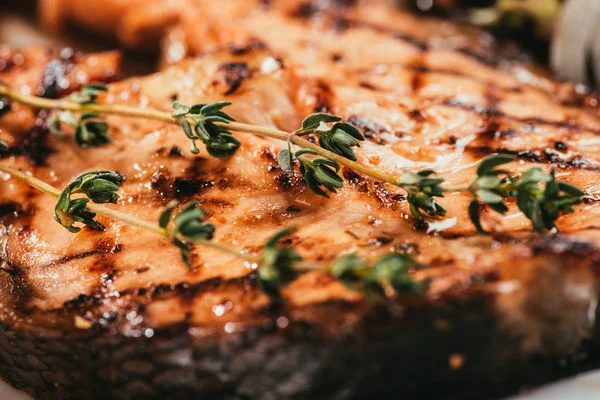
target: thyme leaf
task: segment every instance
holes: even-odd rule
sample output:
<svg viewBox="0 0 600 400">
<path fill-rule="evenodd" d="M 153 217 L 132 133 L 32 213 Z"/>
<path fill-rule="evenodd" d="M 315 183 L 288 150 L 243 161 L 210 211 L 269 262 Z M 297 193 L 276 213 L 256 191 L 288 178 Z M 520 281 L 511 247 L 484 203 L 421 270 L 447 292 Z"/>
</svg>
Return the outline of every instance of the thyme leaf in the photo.
<svg viewBox="0 0 600 400">
<path fill-rule="evenodd" d="M 468 188 L 473 198 L 469 208 L 469 216 L 479 233 L 488 233 L 483 229 L 480 219 L 480 208 L 478 202 L 483 203 L 497 213 L 504 214 L 509 210 L 504 201 L 508 198 L 514 198 L 520 211 L 531 221 L 532 225 L 536 231 L 543 234 L 555 228 L 555 222 L 559 217 L 561 213 L 574 213 L 573 205 L 581 203 L 584 193 L 576 187 L 564 182 L 557 181 L 553 168 L 548 175 L 537 167 L 527 170 L 520 179 L 512 175 L 509 171 L 497 168 L 513 161 L 517 158 L 511 155 L 491 155 L 482 160 L 477 170 L 477 176 L 473 179 Z"/>
<path fill-rule="evenodd" d="M 434 197 L 444 197 L 444 190 L 440 184 L 445 180 L 437 176 L 434 170 L 425 170 L 415 173 L 405 170 L 403 176 L 398 180 L 397 185 L 401 187 L 407 191 L 407 200 L 409 204 L 411 213 L 416 220 L 424 220 L 423 212 L 430 217 L 444 216 L 446 212 L 445 208 L 436 201 Z"/>
<path fill-rule="evenodd" d="M 340 167 L 337 162 L 324 158 L 319 157 L 311 158 L 306 157 L 306 155 L 319 155 L 315 151 L 307 149 L 301 149 L 294 154 L 300 163 L 300 172 L 307 184 L 308 188 L 315 193 L 329 199 L 329 195 L 321 187 L 332 193 L 337 193 L 336 189 L 343 188 L 344 181 L 339 174 Z"/>
<path fill-rule="evenodd" d="M 81 223 L 88 226 L 93 229 L 104 230 L 104 226 L 95 220 L 96 214 L 87 209 L 87 205 L 90 200 L 95 203 L 115 203 L 120 198 L 116 192 L 122 180 L 121 176 L 115 172 L 107 171 L 91 171 L 80 175 L 73 181 L 67 185 L 59 195 L 57 203 L 55 207 L 54 218 L 58 222 L 68 230 L 73 233 L 79 232 L 81 228 L 73 223 Z M 87 198 L 72 198 L 73 194 L 83 194 Z"/>
<path fill-rule="evenodd" d="M 410 271 L 420 267 L 413 258 L 406 254 L 395 253 L 383 257 L 372 265 L 370 265 L 362 258 L 354 254 L 349 255 L 338 258 L 331 267 L 331 273 L 349 288 L 356 291 L 363 291 L 368 298 L 373 301 L 378 301 L 384 298 L 385 294 L 384 286 L 389 285 L 398 295 L 407 294 L 415 294 L 422 293 L 428 285 L 428 281 L 418 282 L 413 279 L 410 275 Z"/>
<path fill-rule="evenodd" d="M 204 104 L 197 104 L 190 107 L 177 102 L 172 105 L 175 111 L 172 116 L 180 120 L 182 128 L 185 134 L 192 142 L 191 153 L 198 154 L 199 150 L 196 145 L 196 141 L 200 141 L 205 144 L 208 153 L 212 156 L 221 159 L 227 159 L 238 149 L 241 144 L 230 132 L 217 123 L 226 124 L 235 121 L 232 117 L 221 110 L 232 103 L 228 102 L 220 102 Z M 194 127 L 190 122 L 194 122 Z"/>
<path fill-rule="evenodd" d="M 53 133 L 64 138 L 63 124 L 73 128 L 75 133 L 74 136 L 75 141 L 80 148 L 97 147 L 111 142 L 107 134 L 109 128 L 103 116 L 94 112 L 83 112 L 78 120 L 70 111 L 55 110 L 52 114 L 49 121 L 49 130 Z M 76 103 L 84 105 L 96 104 L 97 97 L 103 92 L 108 90 L 105 84 L 97 83 L 93 83 L 83 87 L 80 91 L 74 93 L 69 96 L 69 100 Z"/>
<path fill-rule="evenodd" d="M 278 246 L 279 241 L 289 235 L 295 232 L 296 228 L 292 227 L 281 230 L 268 239 L 259 259 L 258 278 L 261 289 L 268 295 L 273 298 L 280 298 L 281 294 L 280 291 L 282 286 L 291 280 L 298 274 L 294 268 L 294 264 L 302 260 L 302 259 L 292 247 L 282 247 Z"/>
<path fill-rule="evenodd" d="M 197 201 L 193 201 L 183 206 L 181 210 L 175 215 L 172 228 L 168 228 L 171 224 L 173 212 L 179 204 L 177 201 L 171 201 L 161 213 L 159 217 L 159 227 L 164 229 L 171 238 L 172 242 L 180 251 L 182 259 L 188 270 L 192 267 L 191 262 L 192 244 L 213 239 L 215 228 L 213 224 L 205 222 L 205 211 L 199 205 Z"/>
<path fill-rule="evenodd" d="M 86 85 L 79 91 L 72 94 L 69 97 L 70 100 L 76 103 L 83 104 L 91 104 L 95 103 L 97 98 L 100 94 L 108 91 L 108 87 L 103 83 L 98 82 L 94 82 Z"/>
<path fill-rule="evenodd" d="M 314 133 L 319 134 L 319 143 L 321 147 L 350 160 L 355 161 L 358 159 L 352 147 L 359 147 L 359 141 L 364 141 L 365 139 L 361 132 L 351 124 L 341 121 L 340 117 L 325 113 L 316 113 L 310 115 L 303 120 L 302 126 L 296 133 L 301 134 Z M 335 123 L 332 127 L 328 123 Z"/>
<path fill-rule="evenodd" d="M 12 89 L 4 83 L 0 83 L 0 96 L 3 102 L 10 101 L 55 111 L 50 126 L 53 133 L 62 134 L 62 125 L 71 125 L 75 130 L 75 141 L 82 147 L 98 146 L 110 142 L 107 133 L 108 127 L 103 119 L 105 115 L 121 115 L 152 119 L 180 125 L 192 144 L 192 151 L 197 153 L 196 140 L 204 143 L 209 154 L 221 159 L 229 158 L 239 147 L 241 143 L 229 132 L 237 130 L 288 142 L 288 149 L 279 152 L 278 161 L 285 173 L 293 173 L 294 157 L 299 161 L 300 171 L 310 190 L 325 197 L 343 187 L 344 182 L 339 173 L 340 165 L 361 173 L 374 179 L 398 186 L 406 191 L 411 214 L 417 220 L 446 215 L 446 210 L 437 200 L 447 192 L 466 192 L 473 198 L 468 209 L 470 218 L 480 233 L 485 233 L 480 220 L 481 210 L 487 208 L 502 215 L 508 211 L 507 200 L 514 200 L 520 210 L 531 222 L 537 232 L 546 233 L 557 228 L 555 223 L 561 214 L 574 212 L 573 206 L 581 202 L 584 193 L 574 186 L 557 180 L 554 172 L 546 173 L 538 168 L 533 168 L 525 172 L 520 179 L 501 167 L 516 158 L 510 155 L 495 155 L 484 158 L 477 169 L 477 174 L 468 185 L 453 188 L 443 185 L 444 180 L 432 170 L 413 172 L 407 171 L 400 177 L 374 167 L 357 163 L 355 149 L 365 137 L 352 125 L 341 121 L 340 117 L 325 113 L 311 114 L 303 120 L 301 128 L 293 133 L 267 127 L 260 127 L 236 122 L 222 110 L 231 103 L 220 102 L 190 106 L 175 102 L 173 114 L 151 109 L 139 109 L 117 105 L 96 105 L 97 98 L 107 89 L 103 84 L 92 84 L 66 99 L 54 100 L 24 94 Z M 318 145 L 300 136 L 311 133 L 318 136 Z M 70 112 L 82 112 L 81 118 L 77 120 Z M 293 153 L 290 148 L 290 143 L 301 149 Z M 7 145 L 0 143 L 0 150 Z"/>
</svg>

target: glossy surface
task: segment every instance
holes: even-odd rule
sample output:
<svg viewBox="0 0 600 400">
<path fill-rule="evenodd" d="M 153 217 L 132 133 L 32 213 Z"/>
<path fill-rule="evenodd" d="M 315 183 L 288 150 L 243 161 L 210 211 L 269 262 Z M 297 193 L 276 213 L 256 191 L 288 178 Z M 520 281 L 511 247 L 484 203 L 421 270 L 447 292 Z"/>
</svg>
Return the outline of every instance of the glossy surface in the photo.
<svg viewBox="0 0 600 400">
<path fill-rule="evenodd" d="M 507 167 L 518 174 L 533 166 L 556 168 L 559 177 L 585 189 L 587 198 L 574 214 L 559 219 L 560 237 L 539 239 L 513 204 L 506 217 L 484 211 L 484 223 L 496 232 L 493 237 L 477 236 L 467 217 L 468 195 L 450 195 L 441 201 L 448 210 L 447 219 L 426 226 L 414 224 L 401 190 L 343 170 L 348 185 L 329 200 L 313 195 L 299 178 L 284 175 L 274 160 L 280 143 L 237 132 L 242 148 L 227 162 L 191 154 L 181 128 L 156 122 L 109 116 L 111 145 L 82 151 L 70 141 L 49 136 L 44 128 L 45 116 L 18 105 L 0 118 L 4 138 L 11 146 L 12 156 L 1 159 L 61 188 L 82 171 L 99 168 L 116 170 L 125 177 L 118 209 L 152 221 L 168 201 L 197 199 L 208 211 L 208 219 L 217 226 L 216 240 L 256 253 L 270 234 L 287 225 L 301 227 L 289 241 L 306 259 L 326 262 L 353 251 L 371 259 L 393 251 L 409 251 L 425 268 L 414 272 L 415 279 L 432 278 L 427 294 L 420 298 L 395 298 L 384 308 L 391 321 L 382 317 L 377 308 L 324 273 L 305 273 L 284 290 L 286 308 L 274 308 L 256 286 L 255 266 L 211 250 L 195 247 L 191 272 L 181 264 L 177 250 L 161 237 L 102 218 L 106 233 L 85 229 L 73 236 L 52 220 L 54 200 L 4 176 L 0 201 L 3 205 L 2 257 L 8 267 L 0 275 L 0 319 L 13 331 L 39 337 L 40 332 L 98 339 L 99 363 L 84 366 L 105 373 L 88 375 L 106 390 L 129 390 L 136 373 L 114 378 L 111 374 L 122 362 L 103 341 L 112 337 L 117 344 L 142 338 L 190 339 L 179 349 L 193 354 L 177 365 L 187 368 L 203 362 L 200 349 L 211 346 L 226 373 L 200 373 L 198 387 L 234 387 L 240 396 L 282 395 L 279 386 L 251 386 L 253 376 L 236 376 L 225 347 L 206 343 L 208 337 L 231 345 L 240 333 L 261 332 L 248 340 L 257 355 L 240 361 L 259 364 L 284 358 L 317 335 L 318 348 L 374 334 L 365 351 L 340 368 L 337 358 L 357 348 L 333 345 L 335 357 L 313 357 L 320 368 L 340 373 L 339 391 L 349 396 L 349 387 L 363 382 L 342 370 L 367 363 L 393 372 L 402 360 L 420 360 L 415 386 L 427 390 L 439 375 L 452 384 L 469 376 L 452 375 L 455 368 L 495 376 L 487 357 L 504 373 L 526 367 L 530 355 L 569 356 L 594 329 L 598 289 L 597 271 L 600 210 L 597 205 L 600 134 L 597 99 L 571 84 L 556 81 L 483 33 L 438 20 L 421 20 L 378 2 L 365 14 L 352 2 L 319 2 L 315 9 L 298 2 L 230 2 L 225 10 L 215 2 L 198 2 L 177 18 L 188 48 L 203 55 L 151 75 L 112 83 L 105 102 L 169 110 L 174 99 L 188 104 L 228 99 L 235 104 L 228 110 L 238 121 L 294 131 L 311 111 L 329 111 L 361 127 L 368 139 L 357 153 L 360 161 L 399 175 L 404 168 L 435 168 L 454 185 L 468 182 L 482 156 L 495 152 L 512 152 L 520 159 Z M 111 54 L 66 58 L 35 49 L 22 52 L 5 49 L 6 65 L 0 77 L 24 91 L 47 93 L 46 71 L 54 72 L 56 95 L 64 95 L 89 78 L 113 80 L 117 71 Z M 283 369 L 281 381 L 293 378 L 295 393 L 317 392 L 318 369 L 299 357 Z M 281 336 L 302 326 L 298 341 L 278 342 L 272 357 L 259 349 L 265 325 Z M 17 363 L 23 341 L 7 341 Z M 25 366 L 13 380 L 27 386 Z M 143 365 L 160 377 L 165 366 Z M 89 331 L 81 329 L 81 318 L 92 324 Z M 44 384 L 29 389 L 33 392 L 47 390 Z M 74 370 L 81 366 L 74 362 L 63 369 Z M 268 371 L 258 377 L 270 383 Z M 447 347 L 434 347 L 440 337 Z M 244 357 L 244 352 L 232 352 L 232 357 Z M 438 314 L 451 316 L 439 323 Z M 48 67 L 55 60 L 62 69 Z M 131 350 L 133 360 L 143 356 Z M 158 339 L 149 348 L 159 349 Z M 141 6 L 139 16 L 150 10 Z"/>
</svg>

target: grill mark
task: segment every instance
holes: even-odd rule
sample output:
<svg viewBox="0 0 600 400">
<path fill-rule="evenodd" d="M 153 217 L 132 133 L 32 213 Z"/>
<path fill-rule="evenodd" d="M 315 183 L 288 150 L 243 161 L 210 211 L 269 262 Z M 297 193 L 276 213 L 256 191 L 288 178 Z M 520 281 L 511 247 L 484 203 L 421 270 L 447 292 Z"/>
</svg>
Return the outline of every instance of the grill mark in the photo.
<svg viewBox="0 0 600 400">
<path fill-rule="evenodd" d="M 400 203 L 405 201 L 405 196 L 401 194 L 389 191 L 384 183 L 380 182 L 375 182 L 361 175 L 350 169 L 344 167 L 342 171 L 342 175 L 346 181 L 360 193 L 364 193 L 371 197 L 375 198 L 383 207 L 393 210 L 397 210 Z"/>
<path fill-rule="evenodd" d="M 335 30 L 342 26 L 344 30 L 354 28 L 361 28 L 370 30 L 383 35 L 388 36 L 406 43 L 421 51 L 428 52 L 431 48 L 428 42 L 408 33 L 378 25 L 367 21 L 350 18 L 344 15 L 344 13 L 337 10 L 333 7 L 323 6 L 319 3 L 306 2 L 308 3 L 303 3 L 290 14 L 291 17 L 306 20 L 327 15 L 331 18 L 330 28 Z M 488 51 L 477 50 L 467 47 L 460 47 L 452 50 L 487 66 L 496 67 L 501 63 L 509 61 L 523 61 L 527 59 L 524 55 L 515 50 L 510 50 L 508 46 L 500 46 L 495 42 Z"/>
<path fill-rule="evenodd" d="M 175 194 L 176 199 L 182 202 L 186 202 L 193 196 L 197 194 L 202 190 L 213 186 L 214 182 L 199 179 L 193 180 L 180 178 L 176 178 L 174 182 Z"/>
<path fill-rule="evenodd" d="M 598 248 L 593 243 L 585 241 L 573 239 L 560 235 L 554 235 L 556 236 L 541 237 L 531 237 L 528 244 L 529 244 L 534 252 L 534 255 L 543 254 L 548 252 L 559 255 L 563 254 L 567 254 L 585 257 L 588 256 L 598 256 Z"/>
<path fill-rule="evenodd" d="M 12 299 L 14 300 L 14 304 L 13 308 L 21 311 L 26 314 L 30 311 L 24 307 L 33 296 L 32 286 L 28 283 L 27 277 L 23 269 L 2 256 L 0 256 L 0 263 L 4 263 L 10 268 L 6 269 L 0 269 L 0 273 L 6 273 L 10 276 L 15 288 L 14 292 L 12 294 Z"/>
<path fill-rule="evenodd" d="M 26 134 L 19 136 L 19 141 L 0 156 L 26 156 L 29 160 L 31 165 L 36 166 L 40 166 L 45 165 L 47 159 L 53 152 L 53 150 L 45 144 L 45 140 L 49 133 L 47 125 L 50 114 L 49 110 L 40 110 L 36 116 L 33 128 Z"/>
<path fill-rule="evenodd" d="M 380 145 L 384 145 L 388 142 L 382 137 L 386 134 L 392 134 L 385 127 L 381 125 L 376 122 L 356 115 L 353 115 L 348 118 L 348 122 L 358 128 L 364 134 L 365 138 L 371 141 Z"/>
<path fill-rule="evenodd" d="M 416 61 L 406 65 L 400 64 L 390 64 L 391 67 L 396 66 L 414 73 L 418 73 L 422 75 L 435 74 L 464 78 L 472 82 L 478 83 L 485 86 L 497 84 L 495 82 L 481 79 L 477 77 L 461 71 L 441 68 L 427 66 L 419 60 Z M 522 87 L 518 86 L 497 87 L 505 92 L 518 93 L 523 91 Z M 551 100 L 553 99 L 548 92 L 540 88 L 533 86 L 528 86 L 529 89 L 543 94 Z M 372 73 L 372 68 L 361 68 L 357 70 L 360 73 Z"/>
<path fill-rule="evenodd" d="M 48 110 L 40 110 L 36 116 L 33 128 L 25 135 L 20 135 L 19 143 L 9 149 L 6 153 L 8 155 L 22 155 L 28 157 L 32 165 L 37 166 L 45 165 L 47 158 L 53 153 L 52 149 L 45 144 L 49 132 L 47 124 L 50 113 Z M 64 48 L 60 53 L 58 57 L 48 62 L 44 69 L 42 78 L 40 83 L 36 90 L 36 94 L 43 97 L 53 99 L 57 98 L 62 94 L 59 85 L 60 80 L 65 78 L 68 71 L 73 67 L 75 56 L 73 51 L 68 48 Z"/>
<path fill-rule="evenodd" d="M 569 168 L 587 170 L 595 172 L 600 172 L 600 166 L 594 166 L 586 159 L 580 155 L 575 156 L 571 159 L 565 160 L 559 158 L 558 154 L 550 152 L 549 149 L 537 150 L 511 150 L 501 147 L 496 148 L 489 146 L 477 146 L 475 147 L 467 147 L 467 149 L 474 152 L 479 155 L 487 155 L 495 153 L 499 153 L 515 155 L 519 159 L 537 163 L 547 163 L 564 169 Z"/>
<path fill-rule="evenodd" d="M 3 217 L 10 215 L 16 212 L 20 209 L 20 205 L 18 203 L 10 202 L 6 202 L 8 203 L 4 203 L 0 204 L 0 218 Z"/>
<path fill-rule="evenodd" d="M 60 80 L 64 79 L 69 70 L 74 67 L 75 54 L 71 48 L 64 48 L 60 53 L 58 57 L 48 62 L 44 70 L 42 80 L 40 86 L 36 89 L 36 93 L 40 96 L 47 98 L 58 98 L 63 93 L 59 86 Z"/>
<path fill-rule="evenodd" d="M 323 80 L 319 79 L 316 83 L 316 89 L 315 98 L 316 104 L 312 111 L 317 112 L 322 112 L 327 113 L 331 112 L 332 108 L 332 100 L 333 94 L 330 86 Z"/>
<path fill-rule="evenodd" d="M 487 141 L 494 140 L 496 136 L 499 129 L 499 125 L 496 119 L 497 112 L 490 112 L 483 115 L 483 119 L 484 125 L 482 129 L 477 135 Z M 485 100 L 485 109 L 493 110 L 497 110 L 500 99 L 496 96 L 495 91 L 495 86 L 490 84 L 485 86 L 485 90 L 483 95 Z"/>
<path fill-rule="evenodd" d="M 297 7 L 290 12 L 290 16 L 294 18 L 309 20 L 319 15 L 331 10 L 339 10 L 348 9 L 354 7 L 356 3 L 356 0 L 329 0 L 325 1 L 321 1 L 317 2 L 313 1 L 308 1 L 300 3 Z M 337 21 L 333 21 L 334 26 Z M 336 19 L 344 19 L 340 17 Z"/>
<path fill-rule="evenodd" d="M 361 81 L 359 84 L 360 87 L 373 91 L 378 91 L 379 89 L 375 86 L 371 84 L 370 83 L 365 81 Z"/>
<path fill-rule="evenodd" d="M 263 50 L 267 49 L 267 45 L 259 39 L 253 38 L 241 46 L 239 46 L 232 44 L 228 45 L 229 52 L 233 55 L 244 55 L 257 50 Z"/>
<path fill-rule="evenodd" d="M 493 107 L 488 107 L 472 104 L 463 103 L 454 99 L 446 99 L 442 104 L 451 107 L 460 109 L 484 116 L 492 116 L 506 119 L 512 121 L 532 125 L 545 125 L 577 131 L 586 131 L 598 134 L 600 134 L 600 129 L 595 129 L 591 127 L 566 121 L 552 121 L 537 117 L 530 117 L 522 118 L 506 114 Z"/>
<path fill-rule="evenodd" d="M 130 288 L 119 292 L 117 298 L 130 298 L 129 302 L 120 309 L 118 313 L 110 315 L 102 314 L 98 307 L 106 299 L 105 295 L 95 293 L 91 295 L 82 294 L 64 303 L 62 307 L 41 311 L 46 315 L 57 313 L 64 316 L 65 312 L 72 311 L 97 316 L 90 320 L 95 325 L 101 322 L 103 329 L 120 321 L 127 323 L 123 317 L 130 310 L 135 310 L 138 315 L 143 315 L 146 305 L 155 300 L 168 299 L 177 296 L 185 307 L 191 300 L 200 294 L 213 290 L 226 289 L 231 285 L 235 289 L 240 286 L 246 296 L 261 295 L 256 280 L 256 272 L 251 272 L 244 276 L 225 279 L 220 277 L 207 279 L 198 283 L 181 282 L 174 284 L 159 284 L 149 287 Z M 493 239 L 505 243 L 522 243 L 531 248 L 533 257 L 546 254 L 571 255 L 585 257 L 597 255 L 597 248 L 591 243 L 571 239 L 565 236 L 541 237 L 534 235 L 524 238 L 518 238 L 504 234 Z M 347 306 L 351 308 L 364 303 L 363 301 L 356 302 L 343 300 L 341 304 L 335 299 L 324 299 L 299 308 L 321 307 L 326 306 L 343 307 Z M 483 273 L 475 271 L 470 280 L 471 285 L 497 281 L 501 278 L 497 270 Z M 256 310 L 250 310 L 246 315 L 248 320 L 255 320 L 255 317 L 274 311 L 281 315 L 281 303 Z M 431 264 L 424 267 L 435 267 L 440 265 Z M 448 291 L 447 296 L 453 296 L 452 291 Z M 460 296 L 468 296 L 463 290 Z M 458 237 L 476 236 L 472 235 L 461 235 Z M 106 277 L 111 280 L 111 275 Z M 30 312 L 37 308 L 33 307 Z"/>
<path fill-rule="evenodd" d="M 420 69 L 412 69 L 411 88 L 411 93 L 416 96 L 424 85 L 424 78 L 422 73 Z M 425 65 L 425 60 L 426 54 L 425 50 L 421 50 L 419 55 L 416 59 L 415 64 L 420 65 Z"/>
<path fill-rule="evenodd" d="M 100 245 L 100 247 L 94 250 L 89 251 L 80 253 L 63 256 L 56 260 L 47 263 L 40 266 L 40 268 L 47 268 L 64 264 L 69 262 L 73 260 L 78 260 L 83 259 L 99 254 L 114 254 L 121 251 L 121 246 L 119 245 L 111 246 L 113 245 Z"/>
<path fill-rule="evenodd" d="M 243 62 L 233 62 L 231 63 L 225 63 L 219 66 L 218 72 L 222 74 L 225 84 L 229 86 L 228 90 L 223 94 L 227 96 L 236 92 L 244 81 L 252 76 L 252 71 L 249 67 L 247 63 Z"/>
<path fill-rule="evenodd" d="M 119 292 L 119 297 L 132 296 L 145 303 L 151 302 L 158 299 L 166 299 L 175 296 L 181 296 L 189 300 L 198 294 L 209 290 L 213 290 L 226 285 L 241 285 L 250 283 L 255 272 L 239 277 L 225 279 L 220 277 L 207 279 L 198 283 L 181 282 L 174 284 L 158 284 L 148 287 L 129 288 Z M 76 308 L 80 310 L 88 309 L 101 303 L 104 298 L 100 292 L 89 294 L 81 294 L 74 298 L 67 301 L 63 304 L 63 308 Z M 62 308 L 48 309 L 49 312 L 62 310 Z"/>
</svg>

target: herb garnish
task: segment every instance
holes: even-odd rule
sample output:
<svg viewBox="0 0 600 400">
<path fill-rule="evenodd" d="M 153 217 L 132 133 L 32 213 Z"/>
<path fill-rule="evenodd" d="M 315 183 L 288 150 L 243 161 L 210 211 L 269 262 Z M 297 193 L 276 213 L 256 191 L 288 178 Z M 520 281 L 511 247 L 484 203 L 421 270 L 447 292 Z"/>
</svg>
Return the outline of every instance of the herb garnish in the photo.
<svg viewBox="0 0 600 400">
<path fill-rule="evenodd" d="M 118 185 L 122 180 L 120 175 L 110 171 L 91 171 L 80 175 L 75 180 L 68 184 L 60 194 L 55 208 L 54 217 L 56 221 L 65 227 L 69 231 L 74 233 L 78 232 L 82 229 L 73 225 L 76 222 L 82 223 L 93 229 L 105 230 L 105 227 L 94 219 L 96 214 L 88 209 L 87 205 L 90 200 L 96 203 L 115 203 L 120 198 L 117 193 Z M 87 198 L 72 198 L 72 194 L 83 194 Z"/>
<path fill-rule="evenodd" d="M 428 281 L 418 282 L 414 281 L 408 273 L 420 267 L 415 260 L 407 254 L 401 254 L 395 253 L 382 258 L 372 265 L 368 265 L 364 259 L 356 255 L 352 254 L 337 259 L 333 265 L 331 270 L 332 274 L 352 290 L 359 290 L 365 292 L 366 296 L 372 300 L 378 300 L 385 297 L 385 287 L 389 286 L 398 294 L 418 294 L 423 292 L 427 288 Z"/>
<path fill-rule="evenodd" d="M 74 126 L 76 142 L 83 147 L 100 145 L 110 141 L 106 135 L 108 128 L 102 117 L 106 115 L 119 115 L 158 120 L 182 126 L 184 133 L 192 142 L 192 152 L 197 153 L 196 141 L 203 141 L 210 155 L 222 159 L 230 157 L 240 146 L 240 142 L 232 135 L 231 131 L 245 132 L 286 141 L 289 145 L 279 153 L 278 160 L 283 172 L 294 174 L 294 158 L 299 162 L 299 171 L 311 191 L 325 197 L 343 187 L 344 181 L 339 173 L 341 165 L 376 179 L 398 186 L 406 191 L 411 214 L 418 221 L 428 217 L 432 218 L 444 216 L 447 210 L 436 200 L 448 192 L 468 192 L 473 199 L 469 207 L 470 218 L 479 232 L 484 233 L 480 220 L 480 202 L 497 212 L 504 213 L 509 209 L 504 202 L 512 198 L 537 231 L 543 233 L 554 228 L 556 220 L 560 214 L 573 212 L 572 205 L 580 203 L 583 195 L 579 189 L 564 182 L 557 181 L 553 172 L 545 174 L 538 168 L 532 168 L 519 179 L 496 167 L 514 160 L 512 156 L 496 155 L 485 158 L 479 166 L 476 177 L 466 186 L 448 187 L 443 185 L 444 180 L 432 170 L 412 172 L 407 170 L 399 177 L 356 162 L 354 150 L 365 137 L 352 125 L 341 121 L 340 117 L 324 113 L 316 113 L 305 118 L 300 129 L 292 133 L 237 122 L 222 110 L 231 103 L 223 102 L 195 105 L 191 107 L 175 102 L 173 114 L 155 110 L 115 105 L 96 104 L 101 93 L 107 90 L 103 84 L 91 84 L 65 99 L 53 100 L 21 94 L 4 85 L 0 85 L 0 96 L 31 106 L 56 110 L 50 128 L 59 133 L 61 124 Z M 303 138 L 307 134 L 318 135 L 319 145 Z M 70 112 L 82 112 L 78 121 Z M 292 152 L 294 146 L 301 148 Z"/>
<path fill-rule="evenodd" d="M 520 211 L 531 221 L 534 229 L 540 233 L 544 233 L 555 228 L 555 222 L 561 213 L 574 213 L 573 205 L 580 204 L 584 195 L 582 191 L 573 185 L 556 180 L 554 169 L 547 174 L 537 167 L 527 170 L 520 179 L 514 176 L 509 171 L 496 168 L 513 161 L 517 158 L 511 155 L 498 155 L 485 158 L 480 164 L 477 170 L 477 175 L 466 188 L 473 198 L 469 206 L 469 215 L 478 232 L 485 233 L 480 221 L 480 210 L 479 201 L 493 210 L 503 215 L 509 210 L 504 201 L 509 198 L 514 198 Z"/>
<path fill-rule="evenodd" d="M 167 237 L 180 249 L 182 258 L 185 264 L 190 268 L 191 243 L 216 249 L 243 259 L 257 265 L 259 285 L 266 295 L 275 300 L 281 301 L 281 288 L 303 271 L 317 270 L 327 272 L 343 281 L 350 279 L 345 271 L 349 270 L 348 262 L 342 258 L 336 261 L 333 266 L 306 264 L 292 247 L 281 247 L 279 241 L 294 232 L 296 228 L 287 228 L 280 231 L 267 240 L 262 251 L 256 255 L 249 254 L 232 247 L 212 241 L 215 229 L 212 224 L 205 222 L 205 214 L 195 201 L 186 205 L 172 218 L 178 202 L 172 202 L 162 211 L 156 224 L 111 209 L 97 203 L 113 203 L 119 198 L 115 188 L 121 180 L 118 174 L 105 171 L 95 171 L 82 174 L 64 188 L 62 192 L 42 181 L 10 167 L 0 164 L 0 170 L 58 199 L 57 208 L 60 215 L 56 220 L 72 232 L 78 232 L 80 228 L 67 224 L 66 220 L 70 219 L 75 222 L 81 222 L 93 228 L 103 227 L 94 218 L 100 215 Z M 370 268 L 361 263 L 361 273 L 365 278 L 363 283 L 354 289 L 364 291 L 369 299 L 380 299 L 384 297 L 383 285 L 389 284 L 399 293 L 420 293 L 428 282 L 415 282 L 408 273 L 418 265 L 407 255 L 392 254 L 381 259 Z M 84 194 L 86 198 L 70 198 L 73 193 Z M 74 213 L 73 209 L 75 201 L 79 205 Z"/>
<path fill-rule="evenodd" d="M 171 230 L 169 227 L 174 209 L 180 204 L 176 201 L 171 201 L 159 216 L 159 224 L 160 228 L 164 229 L 172 239 L 173 244 L 180 249 L 182 259 L 187 267 L 191 269 L 190 255 L 191 257 L 191 247 L 190 243 L 201 241 L 212 240 L 215 229 L 214 225 L 204 222 L 205 216 L 204 210 L 198 205 L 197 201 L 193 201 L 183 207 L 176 215 L 174 219 L 174 226 Z"/>
<path fill-rule="evenodd" d="M 78 120 L 70 111 L 55 111 L 51 116 L 49 122 L 49 131 L 60 136 L 65 136 L 62 127 L 63 124 L 73 127 L 75 130 L 74 138 L 76 143 L 83 148 L 100 146 L 111 142 L 110 138 L 107 136 L 108 126 L 101 114 L 94 112 L 83 112 Z M 96 104 L 96 100 L 100 94 L 108 91 L 107 86 L 101 83 L 93 83 L 85 86 L 78 92 L 71 94 L 68 98 L 71 102 L 85 106 L 86 105 Z"/>
<path fill-rule="evenodd" d="M 294 232 L 296 228 L 292 227 L 280 231 L 274 235 L 267 241 L 263 250 L 259 256 L 258 265 L 259 265 L 258 274 L 260 286 L 265 293 L 272 297 L 276 298 L 280 296 L 280 290 L 282 285 L 290 281 L 297 275 L 298 271 L 294 269 L 295 264 L 303 259 L 297 254 L 293 248 L 282 248 L 278 247 L 278 241 Z"/>
<path fill-rule="evenodd" d="M 174 110 L 173 117 L 181 121 L 182 128 L 185 134 L 192 142 L 191 152 L 195 154 L 200 153 L 195 143 L 198 139 L 206 145 L 207 152 L 212 156 L 221 159 L 227 159 L 238 149 L 241 143 L 227 130 L 223 128 L 223 124 L 228 124 L 235 120 L 221 109 L 232 104 L 229 102 L 221 102 L 205 104 L 198 104 L 191 107 L 188 107 L 176 101 L 173 106 Z M 216 125 L 217 121 L 222 125 Z M 194 124 L 193 128 L 190 121 Z"/>
</svg>

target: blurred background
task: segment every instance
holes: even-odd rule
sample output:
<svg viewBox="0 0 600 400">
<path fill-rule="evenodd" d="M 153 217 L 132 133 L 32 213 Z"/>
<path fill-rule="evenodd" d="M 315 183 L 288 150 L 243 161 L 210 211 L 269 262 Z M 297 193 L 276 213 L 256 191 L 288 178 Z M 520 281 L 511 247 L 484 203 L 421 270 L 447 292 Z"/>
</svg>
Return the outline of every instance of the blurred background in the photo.
<svg viewBox="0 0 600 400">
<path fill-rule="evenodd" d="M 600 76 L 600 23 L 600 0 L 389 0 L 416 13 L 454 19 L 484 28 L 503 40 L 513 41 L 526 50 L 542 65 L 550 66 L 559 77 L 594 86 Z M 131 44 L 136 38 L 116 40 L 116 28 L 99 24 L 93 15 L 112 9 L 115 22 L 120 18 L 119 9 L 143 0 L 0 0 L 0 43 L 18 47 L 32 44 L 70 46 L 85 51 L 94 51 L 124 47 L 125 75 L 149 73 L 163 62 L 172 62 L 185 55 L 185 49 L 176 49 L 171 53 L 173 60 L 159 60 L 158 53 L 146 52 L 148 42 L 154 45 L 162 39 L 153 37 L 151 31 L 145 32 L 144 41 Z M 170 17 L 166 3 L 158 2 L 154 24 L 166 23 Z M 80 26 L 73 24 L 63 15 L 79 13 Z M 106 8 L 105 3 L 112 3 Z M 127 50 L 135 47 L 135 51 Z M 166 45 L 163 40 L 163 50 Z"/>
</svg>

